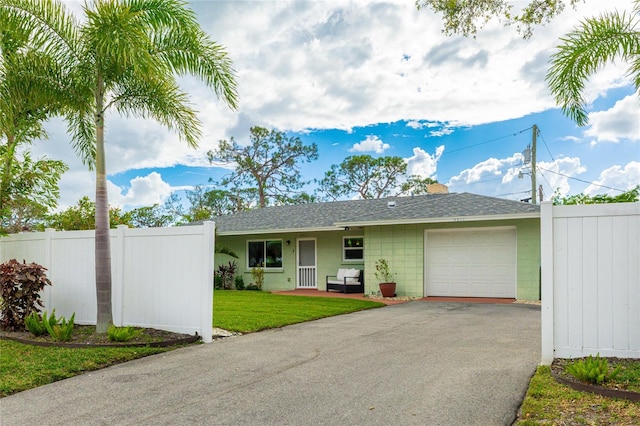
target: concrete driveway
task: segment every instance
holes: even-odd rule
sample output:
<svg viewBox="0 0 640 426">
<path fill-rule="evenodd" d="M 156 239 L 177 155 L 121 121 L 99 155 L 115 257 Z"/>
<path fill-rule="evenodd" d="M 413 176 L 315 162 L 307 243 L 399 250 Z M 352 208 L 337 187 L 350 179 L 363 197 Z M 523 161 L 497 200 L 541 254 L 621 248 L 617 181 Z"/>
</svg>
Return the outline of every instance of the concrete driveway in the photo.
<svg viewBox="0 0 640 426">
<path fill-rule="evenodd" d="M 211 344 L 191 347 L 137 360 L 20 393 L 0 400 L 0 423 L 4 425 L 61 424 L 112 424 L 309 425 L 511 425 L 540 357 L 540 307 L 528 305 L 499 305 L 452 303 L 428 303 L 416 301 L 287 327 L 281 329 L 228 338 Z"/>
</svg>

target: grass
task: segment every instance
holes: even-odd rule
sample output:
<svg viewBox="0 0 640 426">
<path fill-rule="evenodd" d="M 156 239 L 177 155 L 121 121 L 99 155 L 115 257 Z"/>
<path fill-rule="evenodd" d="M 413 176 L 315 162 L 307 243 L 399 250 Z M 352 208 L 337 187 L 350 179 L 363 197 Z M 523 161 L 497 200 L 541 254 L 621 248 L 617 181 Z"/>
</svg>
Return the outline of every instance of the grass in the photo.
<svg viewBox="0 0 640 426">
<path fill-rule="evenodd" d="M 640 424 L 640 403 L 619 399 L 613 399 L 589 393 L 575 391 L 568 387 L 557 383 L 551 375 L 550 366 L 540 366 L 532 378 L 526 395 L 521 407 L 521 412 L 518 420 L 515 424 L 519 426 L 542 425 L 562 425 L 567 424 L 602 425 L 635 425 Z M 638 381 L 637 376 L 631 380 Z"/>
<path fill-rule="evenodd" d="M 0 339 L 0 397 L 2 397 L 115 364 L 167 351 L 175 348 L 79 348 L 43 347 L 23 344 L 8 340 Z M 378 302 L 332 298 L 305 297 L 278 295 L 264 292 L 245 291 L 241 292 L 216 290 L 214 300 L 214 326 L 244 333 L 271 328 L 276 328 L 295 323 L 377 307 L 385 305 Z"/>
<path fill-rule="evenodd" d="M 213 325 L 226 330 L 246 333 L 284 326 L 336 315 L 384 306 L 384 304 L 378 302 L 349 299 L 281 295 L 264 292 L 216 290 L 214 296 L 214 304 Z"/>
<path fill-rule="evenodd" d="M 4 396 L 40 386 L 90 371 L 106 367 L 111 365 L 170 350 L 170 348 L 83 348 L 77 349 L 57 347 L 43 347 L 23 344 L 3 339 L 0 343 L 0 396 Z"/>
</svg>

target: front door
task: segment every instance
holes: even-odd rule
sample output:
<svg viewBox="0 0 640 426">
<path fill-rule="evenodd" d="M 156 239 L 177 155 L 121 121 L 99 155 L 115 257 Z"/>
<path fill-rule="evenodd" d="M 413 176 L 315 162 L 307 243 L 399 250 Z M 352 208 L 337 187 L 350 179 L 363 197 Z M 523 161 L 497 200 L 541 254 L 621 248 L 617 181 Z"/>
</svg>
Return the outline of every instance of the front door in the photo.
<svg viewBox="0 0 640 426">
<path fill-rule="evenodd" d="M 297 239 L 297 288 L 317 288 L 316 255 L 316 239 Z"/>
</svg>

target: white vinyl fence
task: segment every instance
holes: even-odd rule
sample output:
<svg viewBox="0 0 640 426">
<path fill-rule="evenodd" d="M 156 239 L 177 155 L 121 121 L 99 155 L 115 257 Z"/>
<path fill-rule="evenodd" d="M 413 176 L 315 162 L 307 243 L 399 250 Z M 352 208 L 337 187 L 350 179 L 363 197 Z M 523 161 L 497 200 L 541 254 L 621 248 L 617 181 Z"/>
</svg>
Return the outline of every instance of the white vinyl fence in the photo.
<svg viewBox="0 0 640 426">
<path fill-rule="evenodd" d="M 130 229 L 123 225 L 111 231 L 112 273 L 112 304 L 114 324 L 118 326 L 127 325 L 154 328 L 189 334 L 198 333 L 206 343 L 212 341 L 213 283 L 214 261 L 214 222 L 206 222 L 202 225 L 164 228 Z M 44 232 L 18 234 L 0 238 L 0 262 L 14 259 L 41 264 L 48 269 L 47 274 L 53 285 L 47 287 L 41 296 L 47 312 L 51 312 L 55 308 L 57 315 L 64 315 L 67 319 L 75 312 L 75 321 L 79 324 L 95 324 L 97 311 L 94 264 L 94 231 L 58 231 L 48 230 Z"/>
<path fill-rule="evenodd" d="M 574 206 L 554 206 L 547 201 L 541 205 L 542 329 L 542 363 L 548 365 L 556 358 L 575 358 L 598 354 L 609 357 L 640 358 L 640 203 L 629 203 Z"/>
</svg>

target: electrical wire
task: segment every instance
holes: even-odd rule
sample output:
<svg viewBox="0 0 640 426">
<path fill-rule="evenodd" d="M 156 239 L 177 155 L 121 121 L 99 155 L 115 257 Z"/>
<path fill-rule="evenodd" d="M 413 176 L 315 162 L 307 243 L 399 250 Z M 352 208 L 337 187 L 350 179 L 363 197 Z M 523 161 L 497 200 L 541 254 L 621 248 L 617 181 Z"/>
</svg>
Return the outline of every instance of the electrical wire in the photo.
<svg viewBox="0 0 640 426">
<path fill-rule="evenodd" d="M 617 191 L 624 193 L 625 191 L 620 189 L 604 185 L 599 184 L 585 180 L 574 177 L 558 172 L 553 171 L 551 170 L 538 167 L 539 169 L 565 177 L 569 179 L 580 181 L 580 182 L 605 188 Z"/>
</svg>

